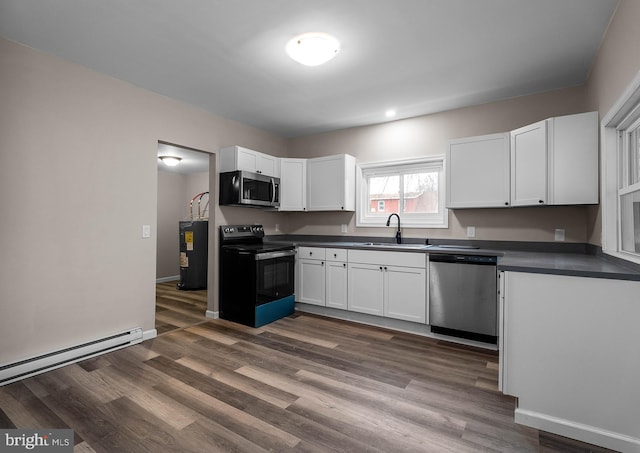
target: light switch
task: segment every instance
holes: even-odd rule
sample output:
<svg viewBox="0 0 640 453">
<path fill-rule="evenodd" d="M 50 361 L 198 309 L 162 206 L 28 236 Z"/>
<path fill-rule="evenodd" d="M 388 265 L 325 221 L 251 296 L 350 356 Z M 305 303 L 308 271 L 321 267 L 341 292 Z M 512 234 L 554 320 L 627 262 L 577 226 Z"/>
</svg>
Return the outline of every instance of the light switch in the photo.
<svg viewBox="0 0 640 453">
<path fill-rule="evenodd" d="M 347 224 L 341 224 L 341 232 L 343 233 L 347 233 Z"/>
<path fill-rule="evenodd" d="M 151 236 L 151 229 L 150 225 L 142 225 L 142 238 L 150 238 Z"/>
</svg>

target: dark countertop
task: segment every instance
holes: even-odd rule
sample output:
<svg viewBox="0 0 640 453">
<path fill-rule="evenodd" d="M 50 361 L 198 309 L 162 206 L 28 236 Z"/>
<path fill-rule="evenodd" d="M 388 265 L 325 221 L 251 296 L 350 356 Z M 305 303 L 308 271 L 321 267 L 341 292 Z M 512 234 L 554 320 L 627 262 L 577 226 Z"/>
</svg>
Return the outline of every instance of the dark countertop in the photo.
<svg viewBox="0 0 640 453">
<path fill-rule="evenodd" d="M 557 253 L 509 251 L 499 258 L 498 269 L 502 271 L 508 271 L 549 274 L 614 279 L 640 281 L 640 270 L 631 263 L 627 264 L 604 256 L 573 253 Z"/>
<path fill-rule="evenodd" d="M 454 244 L 441 247 L 444 243 L 427 245 L 424 240 L 407 240 L 411 245 L 405 248 L 394 247 L 392 243 L 386 244 L 378 238 L 307 236 L 300 237 L 294 236 L 273 236 L 265 239 L 270 242 L 278 242 L 300 246 L 339 248 L 385 251 L 399 251 L 413 253 L 437 253 L 498 256 L 498 271 L 508 271 L 599 278 L 640 281 L 640 265 L 604 255 L 600 252 L 595 252 L 584 244 L 528 243 L 489 241 L 445 241 Z M 375 242 L 376 245 L 362 245 L 366 242 Z M 462 247 L 451 247 L 457 245 Z"/>
</svg>

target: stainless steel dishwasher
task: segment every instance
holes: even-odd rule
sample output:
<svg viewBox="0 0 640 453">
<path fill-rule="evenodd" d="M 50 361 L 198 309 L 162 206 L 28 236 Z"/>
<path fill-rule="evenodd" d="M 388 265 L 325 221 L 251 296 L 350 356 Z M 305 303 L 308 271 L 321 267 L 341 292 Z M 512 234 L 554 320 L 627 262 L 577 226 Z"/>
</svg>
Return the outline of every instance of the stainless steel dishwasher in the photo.
<svg viewBox="0 0 640 453">
<path fill-rule="evenodd" d="M 452 254 L 429 254 L 429 321 L 432 332 L 495 344 L 497 343 L 497 315 L 498 311 L 497 288 L 497 257 L 489 256 Z"/>
</svg>

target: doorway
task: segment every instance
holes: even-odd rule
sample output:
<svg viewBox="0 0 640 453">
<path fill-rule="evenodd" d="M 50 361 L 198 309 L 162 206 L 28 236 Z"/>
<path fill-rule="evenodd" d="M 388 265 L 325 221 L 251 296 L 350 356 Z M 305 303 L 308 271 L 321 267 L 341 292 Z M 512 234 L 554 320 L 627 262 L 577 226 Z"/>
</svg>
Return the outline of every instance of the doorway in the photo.
<svg viewBox="0 0 640 453">
<path fill-rule="evenodd" d="M 208 214 L 214 211 L 209 202 L 209 160 L 213 154 L 165 142 L 158 142 L 157 163 L 158 167 L 156 282 L 156 328 L 158 335 L 206 321 L 208 294 L 205 281 L 204 288 L 177 289 L 177 285 L 181 282 L 180 222 L 189 221 L 214 221 Z M 174 157 L 177 164 L 169 167 L 161 157 Z"/>
</svg>

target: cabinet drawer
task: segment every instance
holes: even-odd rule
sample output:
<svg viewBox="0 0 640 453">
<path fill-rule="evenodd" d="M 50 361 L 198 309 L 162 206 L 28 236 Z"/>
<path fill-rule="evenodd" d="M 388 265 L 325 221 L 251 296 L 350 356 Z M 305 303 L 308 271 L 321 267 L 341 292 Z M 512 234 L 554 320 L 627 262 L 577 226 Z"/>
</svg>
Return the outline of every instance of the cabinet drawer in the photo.
<svg viewBox="0 0 640 453">
<path fill-rule="evenodd" d="M 347 261 L 347 249 L 328 248 L 327 247 L 325 256 L 327 261 Z"/>
<path fill-rule="evenodd" d="M 413 267 L 422 268 L 426 268 L 426 253 L 383 251 L 353 250 L 348 250 L 348 259 L 349 263 L 356 263 L 380 265 Z"/>
<path fill-rule="evenodd" d="M 310 259 L 325 260 L 325 248 L 309 247 L 298 247 L 298 258 L 303 259 Z"/>
</svg>

